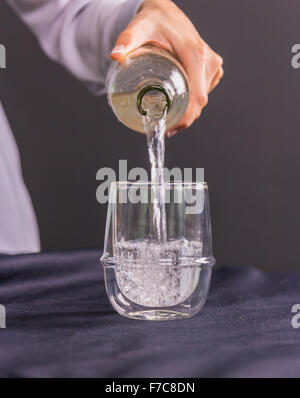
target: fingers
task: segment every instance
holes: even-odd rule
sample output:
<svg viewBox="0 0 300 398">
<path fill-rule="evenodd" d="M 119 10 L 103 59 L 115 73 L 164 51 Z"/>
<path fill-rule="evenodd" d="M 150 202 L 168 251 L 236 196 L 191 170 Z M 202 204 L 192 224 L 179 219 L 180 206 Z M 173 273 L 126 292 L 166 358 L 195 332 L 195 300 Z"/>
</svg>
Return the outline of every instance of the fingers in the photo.
<svg viewBox="0 0 300 398">
<path fill-rule="evenodd" d="M 197 119 L 200 117 L 203 109 L 207 104 L 208 100 L 208 84 L 206 74 L 206 67 L 208 55 L 206 47 L 198 48 L 196 51 L 194 47 L 180 52 L 180 58 L 187 74 L 190 92 L 188 107 L 183 117 L 174 128 L 175 130 L 179 131 L 188 127 Z"/>
<path fill-rule="evenodd" d="M 224 71 L 222 67 L 220 67 L 217 72 L 211 84 L 209 91 L 210 93 L 220 82 L 220 81 L 222 78 L 224 74 Z"/>
<path fill-rule="evenodd" d="M 111 52 L 111 58 L 116 61 L 120 62 L 127 54 L 136 49 L 146 44 L 151 44 L 156 46 L 161 47 L 168 51 L 172 52 L 172 48 L 168 40 L 162 32 L 160 32 L 152 22 L 146 19 L 142 15 L 138 15 L 119 36 L 116 42 L 114 47 Z"/>
<path fill-rule="evenodd" d="M 202 108 L 199 107 L 196 100 L 192 99 L 190 99 L 188 107 L 183 117 L 180 121 L 172 130 L 167 132 L 166 134 L 168 137 L 172 137 L 180 131 L 185 129 L 192 125 L 194 121 L 200 117 L 202 112 Z"/>
<path fill-rule="evenodd" d="M 128 28 L 120 34 L 111 53 L 111 58 L 116 61 L 120 61 L 127 54 L 134 49 L 143 45 L 145 41 L 145 37 L 144 33 L 139 31 L 139 29 Z"/>
<path fill-rule="evenodd" d="M 132 20 L 125 30 L 118 37 L 114 47 L 111 52 L 111 58 L 116 61 L 120 62 L 128 53 L 150 41 L 151 41 L 151 38 L 155 32 L 155 26 L 148 15 L 146 11 L 140 11 Z"/>
<path fill-rule="evenodd" d="M 220 56 L 213 51 L 203 42 L 199 44 L 197 50 L 193 45 L 193 49 L 187 50 L 179 56 L 186 71 L 189 83 L 190 95 L 188 107 L 183 117 L 177 125 L 172 130 L 172 132 L 168 132 L 166 136 L 170 137 L 174 135 L 179 131 L 189 127 L 195 120 L 199 118 L 204 108 L 208 102 L 208 95 L 219 83 L 224 73 L 222 66 L 223 60 Z"/>
</svg>

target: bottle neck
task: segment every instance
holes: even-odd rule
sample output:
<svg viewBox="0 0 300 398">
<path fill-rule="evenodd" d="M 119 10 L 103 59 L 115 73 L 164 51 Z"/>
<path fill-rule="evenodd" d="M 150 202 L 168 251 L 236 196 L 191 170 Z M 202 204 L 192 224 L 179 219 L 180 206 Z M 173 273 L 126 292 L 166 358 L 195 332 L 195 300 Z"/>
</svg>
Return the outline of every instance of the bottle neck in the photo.
<svg viewBox="0 0 300 398">
<path fill-rule="evenodd" d="M 171 104 L 171 100 L 169 94 L 163 86 L 159 85 L 152 84 L 146 86 L 142 88 L 138 94 L 137 99 L 137 107 L 139 111 L 142 116 L 146 116 L 153 107 L 156 107 L 159 112 L 163 113 L 167 108 L 167 113 Z"/>
</svg>

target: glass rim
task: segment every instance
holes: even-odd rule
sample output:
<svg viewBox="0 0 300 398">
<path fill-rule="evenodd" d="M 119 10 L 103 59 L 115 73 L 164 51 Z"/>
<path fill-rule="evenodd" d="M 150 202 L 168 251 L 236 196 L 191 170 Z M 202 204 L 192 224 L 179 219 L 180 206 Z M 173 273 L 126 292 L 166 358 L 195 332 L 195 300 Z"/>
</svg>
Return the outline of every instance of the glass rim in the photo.
<svg viewBox="0 0 300 398">
<path fill-rule="evenodd" d="M 206 182 L 186 182 L 180 181 L 168 182 L 164 182 L 162 185 L 158 183 L 153 183 L 150 181 L 115 181 L 111 183 L 111 187 L 127 188 L 127 186 L 160 186 L 170 188 L 180 186 L 182 186 L 186 188 L 198 189 L 203 188 L 208 188 L 208 186 Z"/>
</svg>

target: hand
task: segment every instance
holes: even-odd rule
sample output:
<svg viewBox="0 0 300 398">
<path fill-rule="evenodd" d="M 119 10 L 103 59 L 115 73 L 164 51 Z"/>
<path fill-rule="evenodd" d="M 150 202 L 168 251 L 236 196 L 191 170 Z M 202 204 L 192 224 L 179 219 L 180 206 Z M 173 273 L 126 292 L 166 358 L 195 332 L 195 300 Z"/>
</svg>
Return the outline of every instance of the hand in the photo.
<svg viewBox="0 0 300 398">
<path fill-rule="evenodd" d="M 203 108 L 207 105 L 209 92 L 213 90 L 219 83 L 224 73 L 222 66 L 223 62 L 222 58 L 211 49 L 203 40 L 200 36 L 192 23 L 182 11 L 171 0 L 145 0 L 138 12 L 127 27 L 120 35 L 117 40 L 114 48 L 111 53 L 111 58 L 117 61 L 121 61 L 123 57 L 131 51 L 145 44 L 153 44 L 161 47 L 170 52 L 183 66 L 187 74 L 190 93 L 189 103 L 186 111 L 183 117 L 170 133 L 169 131 L 167 136 L 172 136 L 178 131 L 188 127 L 200 116 Z"/>
</svg>

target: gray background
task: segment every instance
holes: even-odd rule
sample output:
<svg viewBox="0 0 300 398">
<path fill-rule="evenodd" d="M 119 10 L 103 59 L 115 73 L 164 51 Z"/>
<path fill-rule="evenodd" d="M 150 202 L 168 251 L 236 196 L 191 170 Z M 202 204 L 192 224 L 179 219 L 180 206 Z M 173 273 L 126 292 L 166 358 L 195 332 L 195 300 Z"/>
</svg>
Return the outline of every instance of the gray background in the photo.
<svg viewBox="0 0 300 398">
<path fill-rule="evenodd" d="M 215 255 L 219 264 L 256 266 L 265 269 L 300 269 L 299 213 L 300 207 L 299 169 L 300 137 L 299 85 L 300 71 L 291 68 L 291 46 L 300 41 L 299 21 L 300 9 L 299 0 L 200 0 L 182 2 L 176 1 L 192 20 L 205 40 L 224 57 L 225 76 L 220 86 L 210 95 L 209 104 L 200 119 L 189 129 L 168 140 L 166 147 L 166 167 L 204 167 L 210 193 Z M 107 207 L 96 203 L 95 194 L 98 184 L 95 178 L 96 172 L 100 167 L 111 167 L 118 170 L 118 159 L 128 159 L 129 167 L 148 167 L 145 138 L 118 123 L 104 98 L 95 98 L 77 81 L 43 54 L 33 36 L 2 0 L 0 7 L 0 43 L 7 46 L 7 70 L 0 70 L 0 96 L 17 140 L 21 153 L 25 180 L 29 188 L 39 221 L 43 249 L 58 249 L 102 247 Z"/>
</svg>

